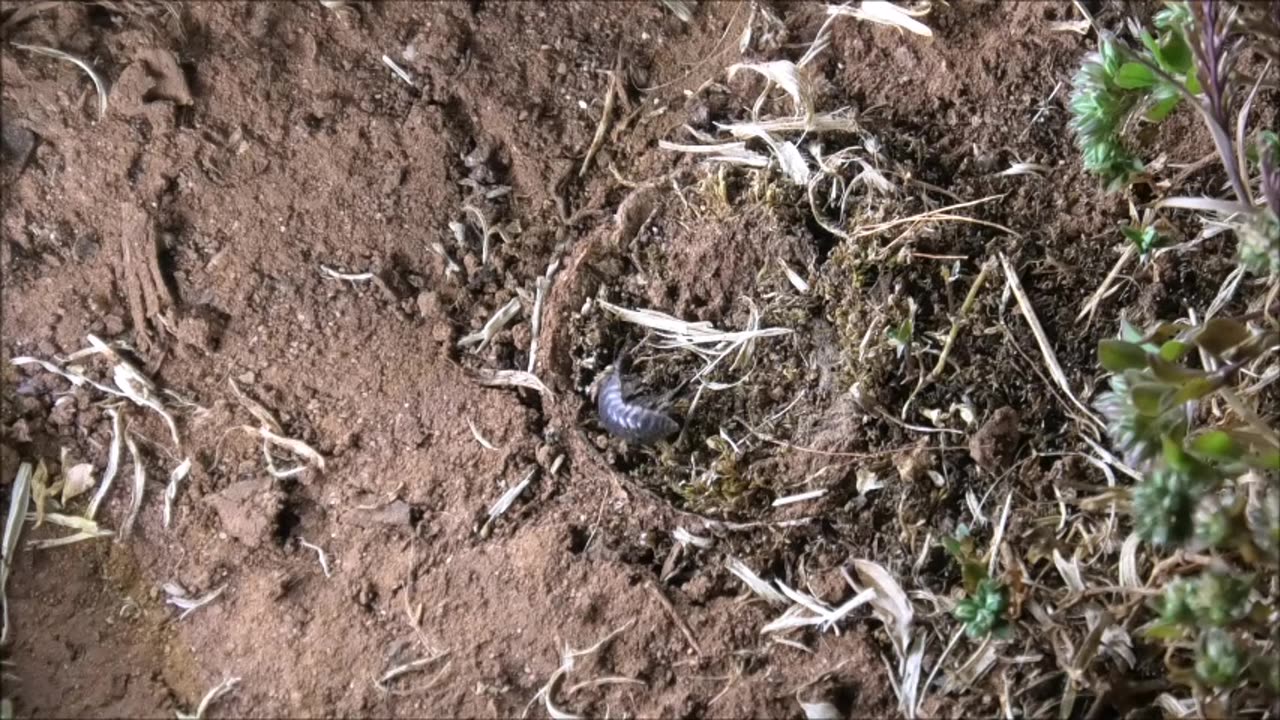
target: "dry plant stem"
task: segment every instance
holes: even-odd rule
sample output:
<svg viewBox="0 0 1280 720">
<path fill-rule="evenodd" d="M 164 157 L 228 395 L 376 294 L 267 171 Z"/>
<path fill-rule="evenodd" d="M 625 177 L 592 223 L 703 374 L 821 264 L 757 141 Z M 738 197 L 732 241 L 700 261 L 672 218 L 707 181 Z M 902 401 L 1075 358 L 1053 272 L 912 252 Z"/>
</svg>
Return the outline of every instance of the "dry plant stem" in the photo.
<svg viewBox="0 0 1280 720">
<path fill-rule="evenodd" d="M 1104 430 L 1105 426 L 1076 396 L 1072 390 L 1046 334 L 1036 315 L 1033 307 L 1020 282 L 1012 265 L 1004 255 L 1000 254 L 999 258 L 1006 280 L 1018 303 L 1021 312 L 1032 332 L 1039 346 L 1051 376 L 1071 401 L 1099 431 Z"/>
<path fill-rule="evenodd" d="M 609 81 L 600 120 L 589 148 L 584 158 L 578 174 L 579 178 L 584 177 L 595 156 L 603 144 L 607 134 L 608 128 L 613 112 L 620 84 L 619 73 L 621 66 L 621 54 L 615 61 L 614 71 L 607 71 Z"/>
<path fill-rule="evenodd" d="M 1126 246 L 1125 251 L 1115 264 L 1094 293 L 1085 304 L 1076 318 L 1077 322 L 1087 317 L 1086 328 L 1092 320 L 1098 306 L 1105 297 L 1110 287 L 1135 254 L 1135 247 L 1131 244 Z"/>
<path fill-rule="evenodd" d="M 679 615 L 671 603 L 657 586 L 651 580 L 646 584 L 652 593 L 685 637 L 690 646 L 699 657 L 702 657 L 702 651 L 691 629 L 688 625 Z"/>
<path fill-rule="evenodd" d="M 989 258 L 982 266 L 969 291 L 957 315 L 953 320 L 952 327 L 941 351 L 937 362 L 927 377 L 930 381 L 939 379 L 944 371 L 955 341 L 975 303 L 979 294 L 995 265 L 995 259 Z"/>
</svg>

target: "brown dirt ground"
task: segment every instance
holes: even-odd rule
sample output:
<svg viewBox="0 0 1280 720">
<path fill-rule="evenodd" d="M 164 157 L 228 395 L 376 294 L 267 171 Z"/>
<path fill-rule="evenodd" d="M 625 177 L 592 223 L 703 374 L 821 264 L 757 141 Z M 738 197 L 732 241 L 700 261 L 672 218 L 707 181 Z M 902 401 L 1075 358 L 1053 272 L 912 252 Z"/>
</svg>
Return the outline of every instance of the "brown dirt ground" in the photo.
<svg viewBox="0 0 1280 720">
<path fill-rule="evenodd" d="M 623 625 L 627 630 L 573 671 L 556 696 L 562 707 L 593 715 L 688 717 L 801 716 L 795 693 L 810 683 L 855 716 L 892 714 L 897 704 L 880 656 L 892 657 L 878 623 L 860 610 L 840 634 L 802 635 L 812 652 L 763 641 L 757 629 L 777 613 L 745 595 L 723 564 L 730 554 L 840 603 L 851 595 L 837 571 L 850 557 L 869 557 L 924 586 L 954 589 L 958 573 L 938 549 L 916 564 L 911 539 L 883 527 L 949 533 L 964 519 L 966 490 L 982 494 L 1003 478 L 1048 508 L 1056 501 L 1037 481 L 1058 467 L 1032 453 L 1070 447 L 1070 420 L 1048 387 L 1037 349 L 996 273 L 975 309 L 974 332 L 961 336 L 948 374 L 913 400 L 919 410 L 969 402 L 977 420 L 941 452 L 901 453 L 921 436 L 872 412 L 877 401 L 895 415 L 915 385 L 920 355 L 901 363 L 886 345 L 860 360 L 859 343 L 877 317 L 901 323 L 913 298 L 917 339 L 935 350 L 978 267 L 1001 251 L 1015 264 L 1074 386 L 1087 395 L 1099 380 L 1092 350 L 1120 307 L 1136 307 L 1143 319 L 1205 303 L 1230 265 L 1232 248 L 1211 242 L 1195 271 L 1161 259 L 1142 283 L 1127 282 L 1090 328 L 1073 317 L 1117 256 L 1115 225 L 1128 209 L 1080 171 L 1066 126 L 1067 82 L 1088 40 L 1047 27 L 1072 15 L 1069 3 L 936 3 L 931 43 L 856 21 L 840 22 L 816 69 L 821 107 L 851 107 L 899 168 L 964 200 L 1007 193 L 973 215 L 1018 231 L 1020 239 L 977 225 L 941 225 L 914 241 L 914 255 L 872 264 L 779 199 L 734 176 L 722 202 L 696 163 L 656 149 L 656 140 L 746 116 L 760 85 L 746 76 L 724 83 L 750 12 L 746 4 L 704 2 L 687 26 L 656 3 L 360 3 L 336 13 L 314 2 L 0 4 L 31 17 L 4 30 L 7 41 L 54 46 L 90 59 L 111 83 L 110 109 L 99 122 L 91 83 L 72 66 L 6 46 L 0 55 L 4 126 L 28 128 L 39 140 L 21 167 L 5 166 L 3 210 L 3 355 L 50 357 L 83 348 L 86 334 L 130 341 L 157 382 L 208 408 L 181 418 L 194 466 L 170 531 L 161 527 L 162 482 L 178 459 L 156 417 L 131 413 L 151 479 L 135 535 L 19 555 L 11 581 L 13 698 L 21 716 L 162 716 L 192 708 L 224 676 L 244 678 L 211 712 L 223 716 L 518 716 L 558 666 L 561 646 L 587 647 Z M 750 299 L 764 298 L 764 324 L 792 327 L 793 335 L 761 343 L 749 382 L 708 399 L 667 453 L 628 449 L 606 439 L 593 419 L 588 386 L 635 333 L 585 304 L 600 299 L 740 328 Z M 98 394 L 4 363 L 2 482 L 12 479 L 18 460 L 73 458 L 104 467 L 111 433 Z M 475 385 L 472 369 L 525 367 L 532 331 L 523 319 L 478 354 L 455 346 L 514 296 L 528 306 L 535 278 L 561 260 L 545 311 L 538 372 L 555 395 Z M 324 455 L 327 469 L 272 483 L 253 439 L 227 429 L 251 420 L 228 389 L 229 378 L 278 414 L 283 428 Z M 704 440 L 790 408 L 772 434 L 829 453 L 880 453 L 855 462 L 756 442 L 735 463 L 736 490 L 718 496 L 688 490 L 680 481 L 725 455 Z M 823 20 L 821 4 L 778 5 L 787 33 L 758 39 L 753 58 L 798 57 Z M 483 266 L 475 233 L 460 247 L 449 228 L 467 202 L 520 227 Z M 616 61 L 627 86 L 613 130 L 584 179 L 577 177 Z M 1179 116 L 1165 152 L 1171 165 L 1196 160 L 1211 147 L 1194 118 Z M 227 586 L 218 600 L 180 622 L 159 588 L 172 580 L 196 592 Z M 475 530 L 488 505 L 532 468 L 541 469 L 530 489 L 484 537 Z M 433 647 L 449 655 L 383 692 L 373 679 Z M 769 503 L 819 474 L 835 489 L 819 502 L 774 510 Z M 688 376 L 692 363 L 640 363 L 642 383 L 657 392 Z M 678 526 L 716 537 L 712 549 L 675 553 L 671 532 Z M 1045 179 L 992 177 L 1014 160 L 1051 166 Z M 622 179 L 656 183 L 626 214 L 622 233 L 612 218 L 632 192 Z M 858 469 L 894 477 L 868 500 L 853 490 Z M 776 266 L 782 258 L 815 287 L 800 299 Z M 567 691 L 575 682 L 608 674 L 642 681 Z M 367 283 L 327 279 L 318 266 L 377 274 Z M 116 489 L 104 522 L 117 528 L 129 490 Z M 763 525 L 708 529 L 692 512 Z M 996 709 L 980 692 L 945 713 Z M 325 547 L 334 573 L 327 579 L 303 540 Z M 385 52 L 414 77 L 410 88 L 378 61 Z M 431 244 L 440 241 L 463 270 L 451 273 Z M 477 200 L 474 188 L 511 187 L 508 196 Z M 481 447 L 467 421 L 497 448 Z"/>
</svg>

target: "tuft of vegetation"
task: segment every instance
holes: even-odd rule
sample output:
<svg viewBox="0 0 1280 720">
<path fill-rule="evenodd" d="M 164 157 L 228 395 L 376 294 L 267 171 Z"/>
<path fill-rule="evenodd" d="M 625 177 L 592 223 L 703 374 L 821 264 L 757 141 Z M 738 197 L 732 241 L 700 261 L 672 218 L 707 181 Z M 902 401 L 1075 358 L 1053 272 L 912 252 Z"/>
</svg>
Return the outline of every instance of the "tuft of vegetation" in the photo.
<svg viewBox="0 0 1280 720">
<path fill-rule="evenodd" d="M 1145 629 L 1147 637 L 1165 644 L 1170 678 L 1197 691 L 1233 689 L 1250 684 L 1280 699 L 1279 669 L 1271 657 L 1273 616 L 1280 608 L 1270 590 L 1280 578 L 1280 437 L 1247 402 L 1254 394 L 1236 391 L 1245 371 L 1280 348 L 1280 323 L 1270 314 L 1258 313 L 1241 319 L 1214 318 L 1196 326 L 1162 323 L 1144 335 L 1125 324 L 1119 339 L 1104 340 L 1099 346 L 1099 361 L 1111 375 L 1111 389 L 1098 401 L 1112 439 L 1143 478 L 1131 495 L 1135 530 L 1142 539 L 1167 552 L 1207 554 L 1198 574 L 1168 583 L 1153 607 L 1156 617 Z M 1207 404 L 1221 400 L 1237 420 L 1208 421 Z M 1194 656 L 1190 665 L 1176 666 L 1177 657 L 1189 652 Z M 1202 368 L 1189 362 L 1199 355 Z"/>
<path fill-rule="evenodd" d="M 1102 34 L 1098 51 L 1086 56 L 1074 77 L 1070 106 L 1072 127 L 1087 170 L 1101 179 L 1108 192 L 1125 189 L 1140 178 L 1145 167 L 1126 138 L 1126 130 L 1137 120 L 1159 124 L 1183 101 L 1195 108 L 1206 124 L 1235 197 L 1234 201 L 1205 198 L 1167 198 L 1156 205 L 1211 213 L 1238 236 L 1240 264 L 1258 274 L 1280 272 L 1280 175 L 1273 134 L 1264 132 L 1251 142 L 1247 133 L 1250 110 L 1263 77 L 1251 77 L 1240 70 L 1239 60 L 1251 47 L 1272 60 L 1277 56 L 1276 38 L 1280 36 L 1280 14 L 1259 12 L 1249 4 L 1205 0 L 1196 3 L 1170 2 L 1153 17 L 1154 33 L 1131 20 L 1129 33 L 1139 41 L 1138 47 L 1113 34 Z M 1158 236 L 1137 231 L 1124 234 L 1145 253 Z M 1253 187 L 1251 169 L 1257 172 L 1257 191 Z M 1256 158 L 1251 168 L 1249 155 Z"/>
</svg>

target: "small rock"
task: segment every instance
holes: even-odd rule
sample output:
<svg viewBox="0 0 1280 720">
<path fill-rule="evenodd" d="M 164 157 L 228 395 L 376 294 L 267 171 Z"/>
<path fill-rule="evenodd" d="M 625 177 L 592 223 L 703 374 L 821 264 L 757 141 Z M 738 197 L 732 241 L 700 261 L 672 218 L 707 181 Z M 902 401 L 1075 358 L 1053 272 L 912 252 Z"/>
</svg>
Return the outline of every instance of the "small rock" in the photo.
<svg viewBox="0 0 1280 720">
<path fill-rule="evenodd" d="M 227 534 L 249 547 L 258 547 L 273 536 L 284 505 L 285 493 L 273 487 L 273 482 L 270 478 L 240 481 L 205 499 L 216 511 Z"/>
<path fill-rule="evenodd" d="M 969 445 L 971 458 L 981 467 L 989 472 L 997 473 L 1007 469 L 1015 457 L 1020 438 L 1019 417 L 1016 411 L 1007 406 L 997 409 L 988 420 L 971 436 Z"/>
</svg>

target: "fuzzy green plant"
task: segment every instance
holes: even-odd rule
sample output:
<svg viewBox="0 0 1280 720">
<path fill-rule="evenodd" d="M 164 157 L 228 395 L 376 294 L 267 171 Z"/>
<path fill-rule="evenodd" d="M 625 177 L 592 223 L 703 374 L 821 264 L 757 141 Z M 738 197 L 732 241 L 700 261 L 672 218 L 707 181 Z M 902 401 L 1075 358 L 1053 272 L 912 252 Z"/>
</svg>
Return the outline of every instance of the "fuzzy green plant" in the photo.
<svg viewBox="0 0 1280 720">
<path fill-rule="evenodd" d="M 1070 124 L 1081 151 L 1085 168 L 1102 179 L 1108 192 L 1126 188 L 1142 174 L 1143 165 L 1125 139 L 1127 128 L 1140 116 L 1145 122 L 1160 123 L 1180 104 L 1188 104 L 1200 114 L 1211 135 L 1234 198 L 1176 197 L 1160 200 L 1154 208 L 1181 208 L 1208 214 L 1235 232 L 1239 242 L 1239 261 L 1244 267 L 1258 274 L 1280 273 L 1280 162 L 1266 131 L 1251 139 L 1248 132 L 1251 109 L 1264 77 L 1251 77 L 1240 70 L 1240 58 L 1251 48 L 1268 57 L 1280 57 L 1280 12 L 1259 10 L 1256 3 L 1201 0 L 1192 3 L 1171 2 L 1153 18 L 1154 33 L 1131 21 L 1129 33 L 1140 41 L 1136 46 L 1117 36 L 1103 34 L 1097 52 L 1087 55 L 1073 80 Z M 1156 238 L 1140 234 L 1128 238 L 1141 247 Z M 1248 162 L 1251 155 L 1257 158 L 1253 166 Z"/>
<path fill-rule="evenodd" d="M 1161 322 L 1145 334 L 1123 324 L 1120 338 L 1104 340 L 1099 347 L 1099 362 L 1111 375 L 1111 388 L 1097 402 L 1107 421 L 1111 440 L 1143 478 L 1132 492 L 1133 523 L 1139 536 L 1160 550 L 1208 553 L 1215 559 L 1198 574 L 1169 582 L 1152 608 L 1156 617 L 1146 628 L 1146 637 L 1193 654 L 1191 669 L 1170 673 L 1198 690 L 1231 689 L 1247 684 L 1280 697 L 1280 674 L 1268 651 L 1280 603 L 1267 593 L 1280 579 L 1280 436 L 1262 420 L 1264 414 L 1247 403 L 1252 395 L 1237 391 L 1248 371 L 1257 371 L 1280 350 L 1280 323 L 1270 311 L 1237 318 L 1215 318 L 1196 326 Z M 1231 407 L 1239 421 L 1206 424 L 1205 406 L 1216 399 Z"/>
<path fill-rule="evenodd" d="M 1000 638 L 1008 637 L 1013 629 L 1008 620 L 1009 599 L 1007 587 L 997 579 L 990 577 L 966 525 L 960 525 L 953 537 L 943 537 L 942 544 L 960 566 L 965 594 L 953 610 L 953 616 L 963 624 L 966 634 L 972 638 L 981 638 L 992 634 Z"/>
</svg>

